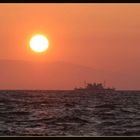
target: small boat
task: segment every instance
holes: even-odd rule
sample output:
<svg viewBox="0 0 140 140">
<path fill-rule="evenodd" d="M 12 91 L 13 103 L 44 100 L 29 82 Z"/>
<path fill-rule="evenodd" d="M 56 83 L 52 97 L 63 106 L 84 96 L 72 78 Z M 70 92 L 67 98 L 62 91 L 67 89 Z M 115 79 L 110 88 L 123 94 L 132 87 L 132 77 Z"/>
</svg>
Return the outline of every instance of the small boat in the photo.
<svg viewBox="0 0 140 140">
<path fill-rule="evenodd" d="M 76 88 L 73 90 L 77 91 L 81 91 L 94 92 L 92 91 L 97 92 L 103 92 L 103 93 L 115 91 L 115 88 L 105 88 L 102 83 L 92 83 L 94 84 L 90 83 L 87 83 L 85 87 L 83 88 Z"/>
</svg>

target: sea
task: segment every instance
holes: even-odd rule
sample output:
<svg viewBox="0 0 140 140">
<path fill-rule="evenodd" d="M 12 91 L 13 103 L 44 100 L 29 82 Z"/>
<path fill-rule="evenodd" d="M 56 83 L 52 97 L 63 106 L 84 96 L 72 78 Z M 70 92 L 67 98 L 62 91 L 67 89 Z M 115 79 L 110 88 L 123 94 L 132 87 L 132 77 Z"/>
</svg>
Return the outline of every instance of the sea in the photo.
<svg viewBox="0 0 140 140">
<path fill-rule="evenodd" d="M 140 136 L 140 91 L 121 91 L 101 93 L 93 92 L 84 92 L 68 90 L 68 91 L 61 91 L 54 90 L 50 91 L 44 90 L 0 90 L 0 136 Z"/>
</svg>

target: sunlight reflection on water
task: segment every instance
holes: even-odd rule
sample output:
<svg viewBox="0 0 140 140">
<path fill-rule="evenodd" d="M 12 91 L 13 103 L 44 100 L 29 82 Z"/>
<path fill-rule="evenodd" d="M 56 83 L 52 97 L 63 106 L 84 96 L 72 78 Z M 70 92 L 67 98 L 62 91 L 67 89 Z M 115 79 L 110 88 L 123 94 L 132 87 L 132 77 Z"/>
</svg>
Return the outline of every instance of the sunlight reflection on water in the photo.
<svg viewBox="0 0 140 140">
<path fill-rule="evenodd" d="M 103 136 L 111 136 L 116 135 L 121 136 L 128 135 L 126 136 L 134 135 L 132 136 L 140 135 L 140 92 L 135 93 L 131 93 L 125 92 L 99 94 L 95 93 L 91 94 L 87 93 L 65 92 L 57 93 L 45 91 L 0 91 L 0 135 L 4 136 L 7 135 L 23 135 L 21 136 L 29 135 L 34 136 L 38 135 L 53 136 L 60 136 L 58 135 L 67 136 Z"/>
</svg>

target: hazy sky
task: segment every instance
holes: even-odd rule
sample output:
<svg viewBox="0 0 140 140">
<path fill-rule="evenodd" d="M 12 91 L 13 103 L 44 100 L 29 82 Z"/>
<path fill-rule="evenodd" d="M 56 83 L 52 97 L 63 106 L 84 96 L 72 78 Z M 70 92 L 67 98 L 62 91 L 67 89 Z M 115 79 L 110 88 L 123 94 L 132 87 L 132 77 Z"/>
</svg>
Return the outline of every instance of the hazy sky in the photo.
<svg viewBox="0 0 140 140">
<path fill-rule="evenodd" d="M 0 4 L 0 59 L 32 60 L 36 62 L 41 60 L 42 61 L 61 61 L 70 62 L 87 66 L 96 69 L 116 71 L 129 74 L 135 77 L 140 78 L 139 76 L 140 66 L 139 62 L 140 58 L 140 4 Z M 31 51 L 29 47 L 29 41 L 32 36 L 37 33 L 41 33 L 47 36 L 49 40 L 50 45 L 48 51 L 42 54 L 37 54 Z"/>
</svg>

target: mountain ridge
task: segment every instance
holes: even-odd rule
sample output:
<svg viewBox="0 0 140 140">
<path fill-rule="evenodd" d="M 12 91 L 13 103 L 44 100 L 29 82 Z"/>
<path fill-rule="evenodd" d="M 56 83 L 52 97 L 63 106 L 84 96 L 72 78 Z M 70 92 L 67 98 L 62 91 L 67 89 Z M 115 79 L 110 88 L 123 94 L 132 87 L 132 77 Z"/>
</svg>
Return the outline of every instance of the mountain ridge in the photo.
<svg viewBox="0 0 140 140">
<path fill-rule="evenodd" d="M 71 63 L 67 62 L 58 61 L 52 62 L 35 62 L 23 60 L 6 60 L 2 59 L 4 60 L 0 60 L 0 71 L 1 75 L 0 80 L 0 89 L 41 89 L 45 90 L 52 89 L 72 89 L 78 86 L 84 86 L 84 81 L 89 82 L 100 82 L 107 81 L 107 85 L 112 87 L 113 86 L 116 88 L 120 87 L 126 89 L 124 85 L 125 83 L 127 87 L 129 85 L 130 85 L 134 86 L 132 82 L 130 80 L 130 82 L 127 80 L 134 78 L 127 75 L 119 73 L 112 72 L 110 71 L 106 71 L 94 69 L 89 67 Z"/>
</svg>

